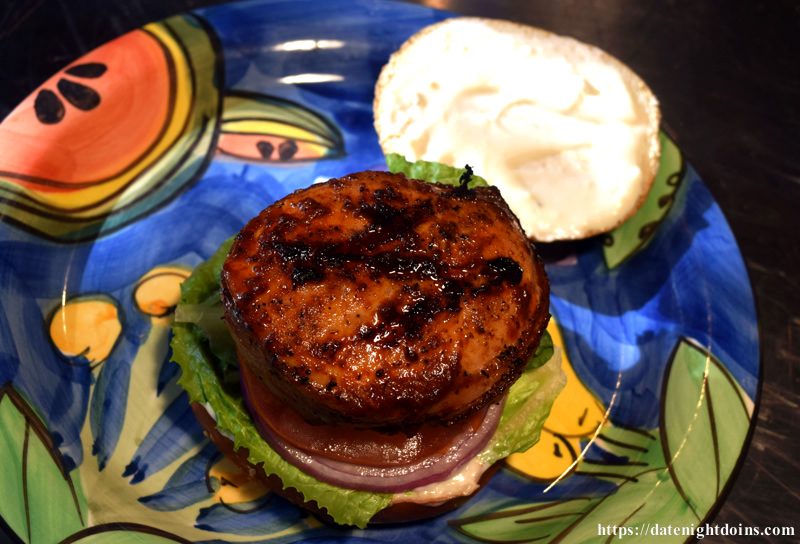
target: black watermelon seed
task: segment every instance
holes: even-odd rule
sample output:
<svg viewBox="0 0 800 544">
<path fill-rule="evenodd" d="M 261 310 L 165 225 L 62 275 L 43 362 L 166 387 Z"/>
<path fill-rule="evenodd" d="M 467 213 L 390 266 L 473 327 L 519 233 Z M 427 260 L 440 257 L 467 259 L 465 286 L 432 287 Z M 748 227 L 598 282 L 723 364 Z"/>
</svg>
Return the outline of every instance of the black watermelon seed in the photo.
<svg viewBox="0 0 800 544">
<path fill-rule="evenodd" d="M 285 161 L 293 158 L 298 151 L 298 147 L 297 143 L 293 140 L 286 140 L 280 144 L 278 150 L 280 159 Z"/>
<path fill-rule="evenodd" d="M 39 92 L 35 100 L 34 108 L 37 119 L 44 124 L 54 124 L 60 122 L 64 116 L 65 112 L 63 103 L 59 97 L 50 90 L 44 89 Z"/>
<path fill-rule="evenodd" d="M 82 84 L 64 79 L 60 79 L 57 85 L 59 90 L 65 99 L 71 104 L 77 108 L 86 111 L 91 110 L 98 106 L 100 102 L 100 95 L 92 89 Z"/>
<path fill-rule="evenodd" d="M 68 68 L 65 72 L 66 74 L 83 78 L 98 78 L 106 72 L 107 68 L 105 64 L 99 63 L 85 63 Z"/>
<path fill-rule="evenodd" d="M 274 145 L 267 141 L 258 141 L 256 146 L 260 154 L 263 159 L 269 159 L 274 151 Z"/>
</svg>

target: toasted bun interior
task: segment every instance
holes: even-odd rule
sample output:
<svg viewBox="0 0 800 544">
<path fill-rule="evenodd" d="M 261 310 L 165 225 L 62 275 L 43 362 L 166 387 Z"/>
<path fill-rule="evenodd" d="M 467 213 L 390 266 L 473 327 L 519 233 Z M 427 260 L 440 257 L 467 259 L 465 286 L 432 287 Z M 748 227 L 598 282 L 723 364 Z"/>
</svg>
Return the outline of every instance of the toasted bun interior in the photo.
<svg viewBox="0 0 800 544">
<path fill-rule="evenodd" d="M 450 19 L 427 27 L 410 38 L 391 58 L 377 81 L 374 107 L 375 125 L 383 151 L 403 154 L 408 160 L 429 160 L 460 166 L 467 164 L 499 188 L 529 236 L 540 241 L 579 239 L 611 230 L 633 214 L 643 202 L 657 170 L 660 152 L 658 134 L 660 115 L 657 100 L 645 83 L 625 65 L 596 47 L 532 27 L 505 21 L 466 17 Z"/>
</svg>

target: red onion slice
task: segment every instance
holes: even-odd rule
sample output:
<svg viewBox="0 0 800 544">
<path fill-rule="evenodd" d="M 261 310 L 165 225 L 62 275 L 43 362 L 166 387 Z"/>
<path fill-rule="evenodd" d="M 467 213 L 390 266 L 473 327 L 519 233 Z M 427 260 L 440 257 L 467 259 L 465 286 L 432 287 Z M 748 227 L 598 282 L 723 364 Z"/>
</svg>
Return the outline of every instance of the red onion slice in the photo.
<svg viewBox="0 0 800 544">
<path fill-rule="evenodd" d="M 476 413 L 453 424 L 445 426 L 430 423 L 414 429 L 412 434 L 397 431 L 390 433 L 367 429 L 360 429 L 341 424 L 324 425 L 308 423 L 288 404 L 277 399 L 259 378 L 244 363 L 239 368 L 242 387 L 247 393 L 247 400 L 252 418 L 263 423 L 282 441 L 311 455 L 352 464 L 375 467 L 394 467 L 412 464 L 445 451 L 456 441 L 462 439 L 465 433 L 472 433 L 479 428 L 485 417 L 487 408 L 482 409 Z"/>
<path fill-rule="evenodd" d="M 474 433 L 468 433 L 441 455 L 434 455 L 419 462 L 403 466 L 391 467 L 371 467 L 352 464 L 309 454 L 285 442 L 260 421 L 256 420 L 256 424 L 262 436 L 276 452 L 293 465 L 321 481 L 346 488 L 368 491 L 392 493 L 405 491 L 447 479 L 482 450 L 496 429 L 503 406 L 499 403 L 490 406 L 480 427 Z"/>
<path fill-rule="evenodd" d="M 253 418 L 261 435 L 272 448 L 287 461 L 304 472 L 324 482 L 346 488 L 368 491 L 391 493 L 405 491 L 447 479 L 482 450 L 497 428 L 502 410 L 502 403 L 489 405 L 482 423 L 475 429 L 470 429 L 461 435 L 444 451 L 408 464 L 393 466 L 368 466 L 350 463 L 310 453 L 288 443 L 278 435 L 259 417 Z M 241 383 L 246 403 L 250 404 L 251 393 L 248 389 L 248 381 L 243 379 Z"/>
</svg>

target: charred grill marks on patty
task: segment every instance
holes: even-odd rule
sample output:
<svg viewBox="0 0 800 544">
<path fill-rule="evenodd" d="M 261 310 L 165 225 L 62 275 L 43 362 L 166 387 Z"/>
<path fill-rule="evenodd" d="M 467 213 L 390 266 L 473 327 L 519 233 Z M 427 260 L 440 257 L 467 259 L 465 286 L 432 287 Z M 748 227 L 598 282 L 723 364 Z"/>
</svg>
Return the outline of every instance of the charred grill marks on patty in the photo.
<svg viewBox="0 0 800 544">
<path fill-rule="evenodd" d="M 520 374 L 522 365 L 537 344 L 547 318 L 547 287 L 542 266 L 516 220 L 495 188 L 479 188 L 464 192 L 382 172 L 366 172 L 332 180 L 292 194 L 268 208 L 246 226 L 237 238 L 223 270 L 222 289 L 227 321 L 237 342 L 241 362 L 252 367 L 272 391 L 312 421 L 350 423 L 366 427 L 414 424 L 432 420 L 450 421 L 473 412 L 502 393 Z"/>
</svg>

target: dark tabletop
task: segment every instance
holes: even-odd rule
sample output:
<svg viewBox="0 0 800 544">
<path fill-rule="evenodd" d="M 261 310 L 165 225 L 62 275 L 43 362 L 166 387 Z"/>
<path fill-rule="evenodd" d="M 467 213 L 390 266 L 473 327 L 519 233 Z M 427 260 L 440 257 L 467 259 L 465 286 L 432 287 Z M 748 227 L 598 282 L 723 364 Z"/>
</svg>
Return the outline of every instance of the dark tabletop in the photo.
<svg viewBox="0 0 800 544">
<path fill-rule="evenodd" d="M 756 427 L 746 458 L 730 494 L 713 521 L 719 523 L 768 526 L 791 525 L 800 530 L 800 464 L 796 456 L 800 443 L 800 248 L 800 104 L 800 3 L 787 0 L 729 2 L 691 1 L 644 2 L 640 0 L 548 1 L 426 0 L 419 3 L 464 14 L 506 18 L 548 29 L 601 47 L 633 68 L 651 87 L 660 100 L 664 123 L 711 191 L 731 225 L 746 262 L 756 300 L 760 331 L 763 377 Z M 85 52 L 129 30 L 168 15 L 219 2 L 195 0 L 0 0 L 0 119 L 52 74 Z M 739 539 L 720 537 L 714 541 L 725 542 Z"/>
</svg>

